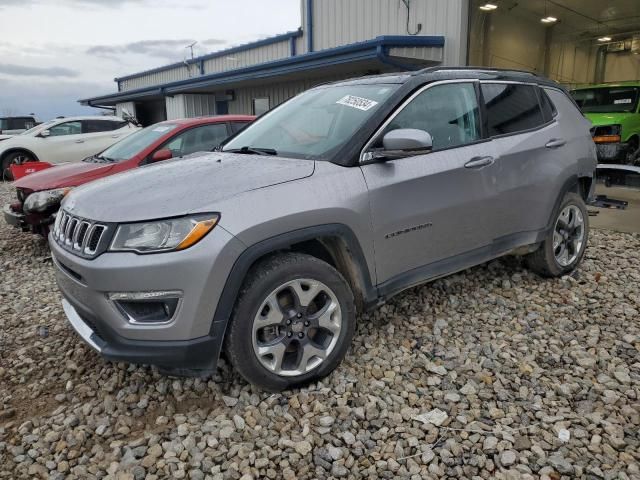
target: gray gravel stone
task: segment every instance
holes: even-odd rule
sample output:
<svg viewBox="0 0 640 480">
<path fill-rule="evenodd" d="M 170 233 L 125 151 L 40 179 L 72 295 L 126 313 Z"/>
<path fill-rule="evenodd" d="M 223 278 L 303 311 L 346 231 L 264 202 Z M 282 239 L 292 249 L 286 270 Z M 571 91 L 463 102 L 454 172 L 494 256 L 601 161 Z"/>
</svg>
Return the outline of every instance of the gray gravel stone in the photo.
<svg viewBox="0 0 640 480">
<path fill-rule="evenodd" d="M 164 377 L 155 368 L 106 362 L 79 340 L 64 317 L 46 243 L 35 236 L 12 229 L 0 220 L 0 479 L 56 479 L 155 480 L 184 477 L 193 480 L 370 478 L 375 479 L 470 478 L 522 479 L 541 478 L 640 479 L 640 411 L 640 323 L 640 236 L 593 230 L 585 259 L 576 274 L 559 279 L 542 279 L 528 272 L 519 258 L 504 258 L 402 293 L 377 310 L 360 314 L 351 351 L 338 369 L 323 380 L 303 388 L 274 395 L 246 385 L 223 360 L 214 376 L 203 378 Z M 441 425 L 412 420 L 417 416 L 437 409 L 448 415 Z M 8 203 L 14 196 L 12 185 L 0 183 L 0 204 Z M 557 438 L 564 429 L 572 433 L 566 443 Z"/>
</svg>

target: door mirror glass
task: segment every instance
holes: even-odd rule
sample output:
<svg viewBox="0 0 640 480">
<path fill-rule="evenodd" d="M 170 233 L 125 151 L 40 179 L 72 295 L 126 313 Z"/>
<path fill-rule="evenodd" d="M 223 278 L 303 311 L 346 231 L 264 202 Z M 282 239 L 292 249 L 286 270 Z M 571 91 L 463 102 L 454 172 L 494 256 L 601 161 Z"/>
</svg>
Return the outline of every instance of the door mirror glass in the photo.
<svg viewBox="0 0 640 480">
<path fill-rule="evenodd" d="M 173 155 L 171 150 L 167 148 L 158 150 L 152 155 L 151 160 L 152 162 L 156 162 L 170 159 L 174 156 Z"/>
<path fill-rule="evenodd" d="M 39 136 L 45 138 L 50 136 L 51 134 L 49 130 L 47 129 L 40 132 Z"/>
</svg>

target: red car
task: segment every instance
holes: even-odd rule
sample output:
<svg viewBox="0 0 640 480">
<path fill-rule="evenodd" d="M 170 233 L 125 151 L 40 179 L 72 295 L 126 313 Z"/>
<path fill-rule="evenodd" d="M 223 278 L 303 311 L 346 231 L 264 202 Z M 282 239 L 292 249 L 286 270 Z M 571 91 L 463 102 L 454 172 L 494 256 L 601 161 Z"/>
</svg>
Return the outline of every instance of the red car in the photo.
<svg viewBox="0 0 640 480">
<path fill-rule="evenodd" d="M 158 161 L 185 156 L 199 151 L 211 151 L 223 141 L 252 121 L 256 117 L 244 115 L 225 115 L 220 116 L 166 121 L 152 125 L 129 136 L 95 156 L 87 158 L 81 162 L 60 165 L 31 174 L 14 182 L 17 190 L 17 202 L 4 206 L 3 210 L 5 219 L 8 223 L 24 230 L 47 235 L 49 226 L 54 220 L 62 199 L 70 189 L 88 182 Z"/>
</svg>

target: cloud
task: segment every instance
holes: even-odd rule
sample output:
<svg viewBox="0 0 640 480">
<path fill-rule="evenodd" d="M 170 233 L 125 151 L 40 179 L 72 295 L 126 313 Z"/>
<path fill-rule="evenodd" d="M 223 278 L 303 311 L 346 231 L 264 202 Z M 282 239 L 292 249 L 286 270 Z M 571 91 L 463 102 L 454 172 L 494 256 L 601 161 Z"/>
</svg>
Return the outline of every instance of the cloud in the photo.
<svg viewBox="0 0 640 480">
<path fill-rule="evenodd" d="M 43 76 L 52 77 L 64 77 L 68 78 L 72 77 L 76 77 L 80 74 L 77 71 L 62 67 L 39 67 L 11 64 L 0 64 L 0 74 L 15 76 L 35 76 L 39 77 Z"/>
</svg>

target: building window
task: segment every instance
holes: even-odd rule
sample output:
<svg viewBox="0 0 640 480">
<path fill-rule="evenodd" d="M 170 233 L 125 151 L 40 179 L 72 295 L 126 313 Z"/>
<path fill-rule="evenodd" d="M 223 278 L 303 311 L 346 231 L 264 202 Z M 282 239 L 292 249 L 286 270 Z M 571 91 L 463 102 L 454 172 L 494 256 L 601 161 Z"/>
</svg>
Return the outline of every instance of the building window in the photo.
<svg viewBox="0 0 640 480">
<path fill-rule="evenodd" d="M 254 98 L 252 102 L 252 110 L 253 115 L 259 116 L 265 113 L 270 109 L 269 98 L 267 97 L 262 97 L 258 98 Z"/>
</svg>

